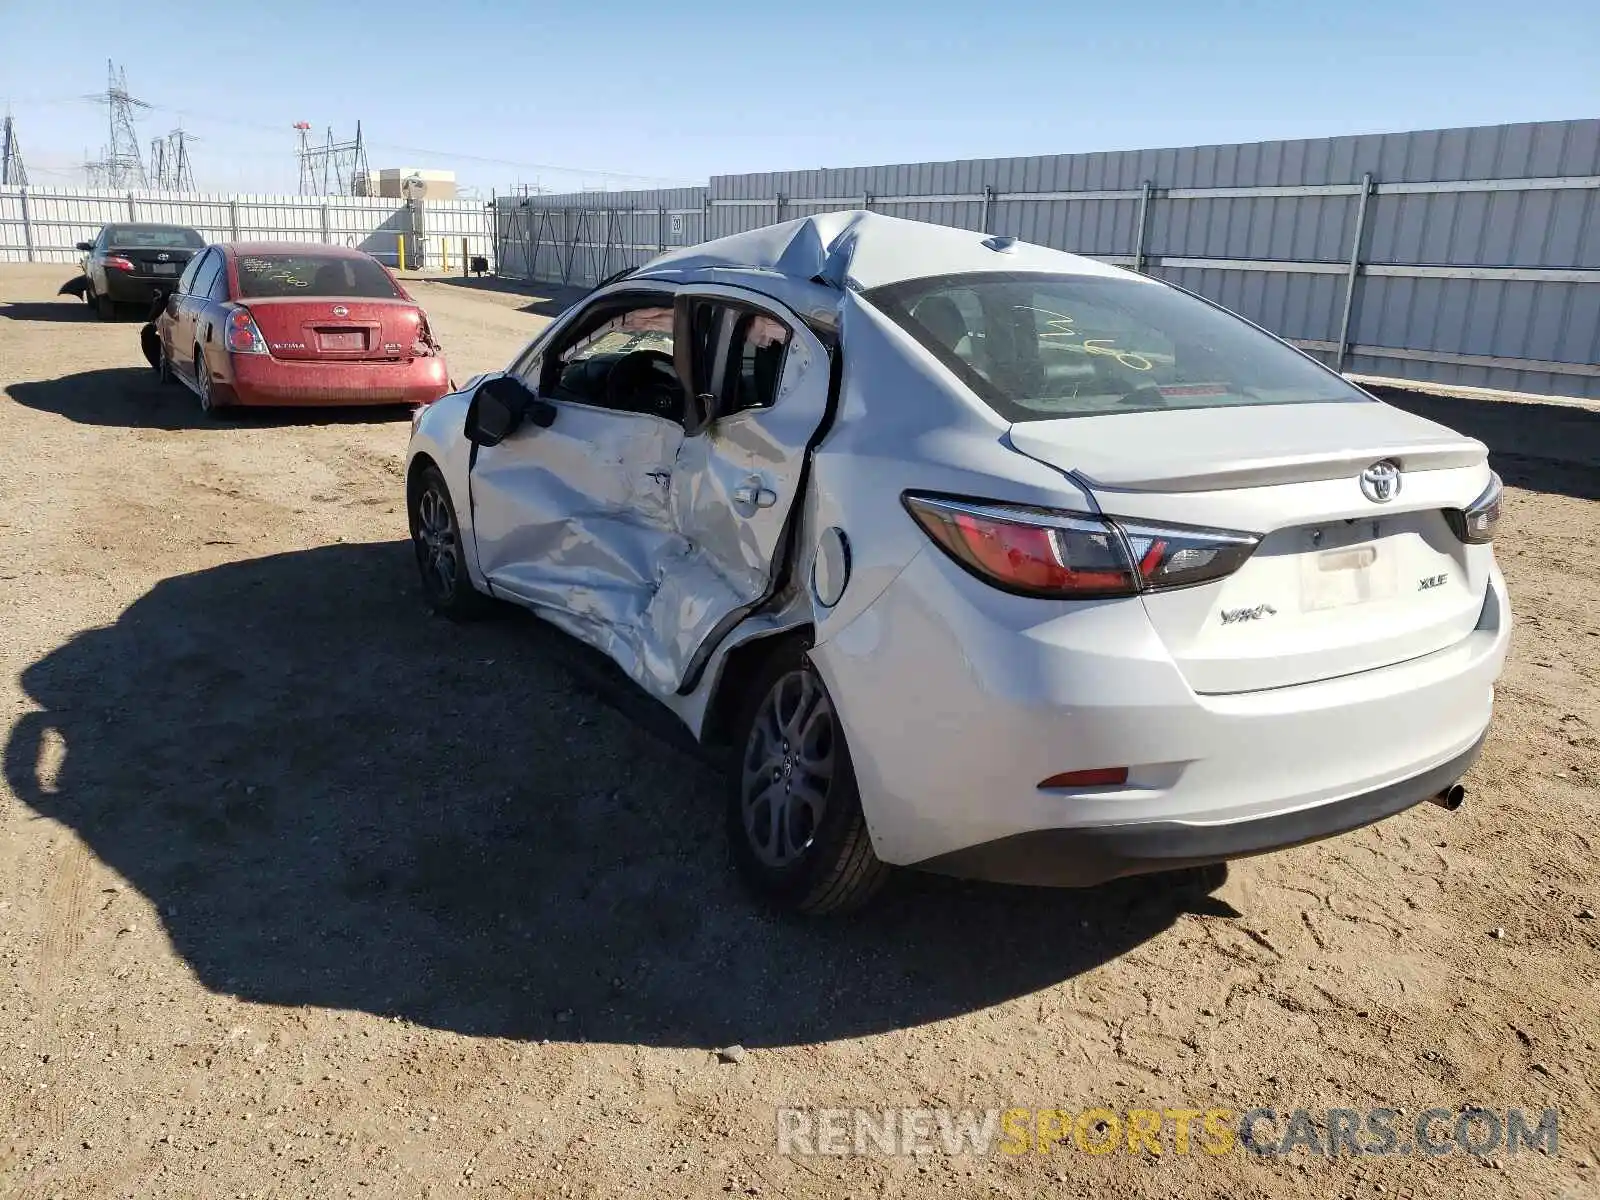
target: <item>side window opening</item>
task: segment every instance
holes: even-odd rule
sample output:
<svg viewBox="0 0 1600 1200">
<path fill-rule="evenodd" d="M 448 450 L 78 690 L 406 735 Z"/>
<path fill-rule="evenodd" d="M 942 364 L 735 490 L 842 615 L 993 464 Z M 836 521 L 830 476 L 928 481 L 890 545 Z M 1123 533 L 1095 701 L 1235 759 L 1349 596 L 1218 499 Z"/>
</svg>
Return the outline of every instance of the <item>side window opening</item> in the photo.
<svg viewBox="0 0 1600 1200">
<path fill-rule="evenodd" d="M 203 253 L 192 258 L 186 266 L 176 285 L 176 291 L 180 294 L 186 295 L 191 293 L 195 278 L 201 266 L 207 259 L 207 255 Z"/>
<path fill-rule="evenodd" d="M 721 416 L 728 416 L 752 409 L 771 407 L 775 401 L 791 332 L 786 325 L 765 313 L 742 311 L 735 314 L 723 382 Z"/>
<path fill-rule="evenodd" d="M 220 253 L 214 256 L 218 269 L 211 282 L 208 292 L 209 298 L 221 302 L 228 300 L 229 296 L 228 276 L 226 260 Z"/>
<path fill-rule="evenodd" d="M 681 421 L 683 398 L 673 363 L 673 308 L 653 297 L 649 302 L 621 309 L 610 308 L 581 323 L 560 348 L 544 357 L 542 388 L 557 398 L 623 412 L 643 413 Z"/>
<path fill-rule="evenodd" d="M 204 264 L 198 271 L 192 282 L 191 294 L 198 296 L 209 296 L 213 284 L 220 265 L 221 255 L 213 250 L 205 256 Z"/>
</svg>

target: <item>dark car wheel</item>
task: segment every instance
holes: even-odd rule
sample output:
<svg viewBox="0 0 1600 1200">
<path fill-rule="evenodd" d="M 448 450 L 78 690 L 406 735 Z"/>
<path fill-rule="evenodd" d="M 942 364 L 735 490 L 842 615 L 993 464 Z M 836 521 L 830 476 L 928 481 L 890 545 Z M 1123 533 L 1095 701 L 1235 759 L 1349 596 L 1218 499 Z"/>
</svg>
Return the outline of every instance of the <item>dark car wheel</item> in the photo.
<svg viewBox="0 0 1600 1200">
<path fill-rule="evenodd" d="M 157 361 L 155 370 L 159 382 L 166 385 L 176 384 L 178 380 L 165 344 L 158 341 Z"/>
<path fill-rule="evenodd" d="M 436 467 L 428 466 L 412 487 L 408 502 L 410 528 L 424 595 L 431 610 L 452 619 L 467 619 L 481 615 L 488 606 L 487 598 L 475 589 L 468 575 L 461 529 L 445 479 Z"/>
<path fill-rule="evenodd" d="M 94 306 L 97 316 L 104 321 L 114 321 L 117 316 L 116 304 L 108 298 L 93 290 L 90 284 L 90 288 L 86 294 L 86 299 Z"/>
<path fill-rule="evenodd" d="M 844 734 L 824 684 L 799 645 L 792 644 L 774 654 L 758 677 L 735 733 L 738 756 L 733 766 L 726 822 L 734 861 L 744 879 L 761 898 L 780 910 L 808 915 L 842 914 L 862 907 L 881 889 L 892 871 L 873 851 Z"/>
<path fill-rule="evenodd" d="M 212 382 L 203 351 L 197 348 L 195 352 L 193 363 L 195 381 L 201 410 L 204 415 L 213 419 L 220 419 L 226 415 L 224 408 L 216 403 Z"/>
</svg>

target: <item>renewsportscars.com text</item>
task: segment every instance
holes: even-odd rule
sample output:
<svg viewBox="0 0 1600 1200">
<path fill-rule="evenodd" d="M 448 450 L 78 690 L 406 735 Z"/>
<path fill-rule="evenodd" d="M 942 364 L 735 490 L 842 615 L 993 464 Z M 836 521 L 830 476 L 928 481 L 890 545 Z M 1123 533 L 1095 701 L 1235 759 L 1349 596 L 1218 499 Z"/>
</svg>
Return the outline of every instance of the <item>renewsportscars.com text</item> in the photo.
<svg viewBox="0 0 1600 1200">
<path fill-rule="evenodd" d="M 777 1149 L 782 1155 L 1012 1155 L 1057 1153 L 1221 1156 L 1237 1152 L 1273 1157 L 1298 1151 L 1321 1157 L 1514 1153 L 1530 1148 L 1555 1157 L 1559 1146 L 1558 1110 L 1544 1109 L 1535 1116 L 1517 1108 L 1498 1110 L 1466 1105 L 1453 1108 L 1431 1107 L 1409 1116 L 1398 1108 L 1279 1109 L 1263 1107 L 1242 1111 L 1227 1108 L 1087 1109 L 1035 1108 L 953 1109 L 779 1108 L 776 1113 Z"/>
</svg>

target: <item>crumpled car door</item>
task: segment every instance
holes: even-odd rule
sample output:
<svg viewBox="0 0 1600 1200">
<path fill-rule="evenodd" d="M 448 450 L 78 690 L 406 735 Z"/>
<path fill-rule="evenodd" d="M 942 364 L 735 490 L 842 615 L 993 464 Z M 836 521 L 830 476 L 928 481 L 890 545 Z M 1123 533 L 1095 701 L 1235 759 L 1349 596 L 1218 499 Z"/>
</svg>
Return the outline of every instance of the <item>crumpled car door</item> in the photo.
<svg viewBox="0 0 1600 1200">
<path fill-rule="evenodd" d="M 470 475 L 473 528 L 479 565 L 495 590 L 528 604 L 553 623 L 609 654 L 637 678 L 636 636 L 656 586 L 656 564 L 673 553 L 679 540 L 669 509 L 669 482 L 684 431 L 678 424 L 655 416 L 618 412 L 556 401 L 558 412 L 549 428 L 522 427 L 499 445 L 480 447 Z"/>
<path fill-rule="evenodd" d="M 790 333 L 772 405 L 722 416 L 681 442 L 671 478 L 669 505 L 679 540 L 668 547 L 658 566 L 656 586 L 642 618 L 640 658 L 645 686 L 662 694 L 690 689 L 707 652 L 773 590 L 775 568 L 791 515 L 798 515 L 808 453 L 826 418 L 830 397 L 830 356 L 820 339 L 793 313 L 769 299 L 731 288 L 697 288 L 696 297 L 755 307 L 780 320 Z"/>
</svg>

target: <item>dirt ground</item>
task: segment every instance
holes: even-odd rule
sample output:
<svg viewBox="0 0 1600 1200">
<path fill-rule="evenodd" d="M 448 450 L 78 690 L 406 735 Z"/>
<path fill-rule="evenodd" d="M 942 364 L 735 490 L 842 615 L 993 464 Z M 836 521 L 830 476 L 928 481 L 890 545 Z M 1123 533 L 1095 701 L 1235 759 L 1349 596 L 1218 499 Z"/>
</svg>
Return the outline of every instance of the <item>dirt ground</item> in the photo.
<svg viewBox="0 0 1600 1200">
<path fill-rule="evenodd" d="M 159 387 L 139 356 L 136 322 L 104 325 L 55 290 L 69 268 L 0 266 L 0 706 L 5 750 L 0 822 L 0 1194 L 23 1197 L 913 1196 L 1600 1196 L 1600 832 L 1600 411 L 1402 394 L 1400 402 L 1486 440 L 1509 487 L 1499 551 L 1519 620 L 1492 734 L 1457 815 L 1429 805 L 1339 840 L 1234 865 L 1223 879 L 1143 880 L 1083 893 L 994 888 L 909 877 L 863 919 L 816 926 L 762 916 L 735 885 L 723 852 L 717 775 L 559 635 L 517 615 L 465 629 L 426 617 L 415 588 L 401 499 L 405 414 L 259 416 L 208 424 L 184 389 Z M 1324 1159 L 1306 1155 L 1079 1153 L 783 1158 L 776 1151 L 775 1106 L 1230 1108 L 1560 1109 L 1559 1152 Z M 548 299 L 435 281 L 417 285 L 460 379 L 503 363 L 554 311 Z"/>
</svg>

